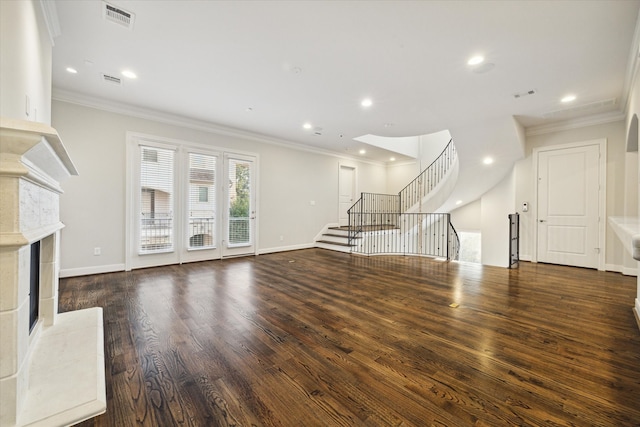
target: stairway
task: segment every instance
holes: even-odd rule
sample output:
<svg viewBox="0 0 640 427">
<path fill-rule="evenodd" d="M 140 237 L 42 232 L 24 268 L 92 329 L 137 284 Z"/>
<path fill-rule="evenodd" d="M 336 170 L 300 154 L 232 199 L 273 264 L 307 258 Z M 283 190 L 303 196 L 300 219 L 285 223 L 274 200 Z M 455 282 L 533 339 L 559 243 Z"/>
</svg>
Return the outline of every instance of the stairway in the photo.
<svg viewBox="0 0 640 427">
<path fill-rule="evenodd" d="M 354 245 L 350 245 L 348 235 L 349 228 L 346 226 L 341 227 L 336 226 L 328 228 L 325 233 L 323 233 L 319 239 L 315 241 L 315 247 L 350 253 Z"/>
</svg>

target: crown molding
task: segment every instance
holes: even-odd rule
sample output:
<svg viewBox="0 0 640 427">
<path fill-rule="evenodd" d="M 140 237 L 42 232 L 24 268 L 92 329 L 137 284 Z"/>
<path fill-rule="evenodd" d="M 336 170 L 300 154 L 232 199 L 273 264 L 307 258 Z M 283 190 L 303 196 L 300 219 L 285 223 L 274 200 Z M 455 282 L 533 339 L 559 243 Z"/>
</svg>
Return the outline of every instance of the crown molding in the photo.
<svg viewBox="0 0 640 427">
<path fill-rule="evenodd" d="M 564 131 L 597 125 L 616 122 L 625 120 L 626 114 L 620 111 L 614 111 L 610 112 L 604 113 L 554 123 L 530 127 L 525 129 L 525 137 L 533 136 L 557 132 Z"/>
<path fill-rule="evenodd" d="M 54 39 L 61 35 L 61 29 L 58 17 L 56 5 L 55 1 L 49 0 L 40 0 L 39 2 L 42 10 L 44 19 L 48 32 L 51 44 L 53 47 L 55 44 Z"/>
<path fill-rule="evenodd" d="M 52 92 L 52 100 L 78 105 L 118 114 L 186 128 L 220 135 L 246 139 L 252 141 L 274 145 L 294 150 L 329 156 L 342 159 L 380 166 L 386 166 L 385 162 L 365 159 L 345 155 L 332 151 L 305 145 L 291 141 L 282 140 L 259 134 L 235 128 L 222 126 L 214 123 L 135 106 L 94 97 L 53 87 Z"/>
</svg>

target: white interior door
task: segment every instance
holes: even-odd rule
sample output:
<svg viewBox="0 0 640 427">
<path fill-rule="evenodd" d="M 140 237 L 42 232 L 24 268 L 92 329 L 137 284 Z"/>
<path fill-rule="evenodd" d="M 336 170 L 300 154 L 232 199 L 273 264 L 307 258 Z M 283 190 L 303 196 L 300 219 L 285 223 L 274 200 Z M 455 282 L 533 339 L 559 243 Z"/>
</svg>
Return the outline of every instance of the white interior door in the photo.
<svg viewBox="0 0 640 427">
<path fill-rule="evenodd" d="M 255 157 L 243 155 L 225 154 L 224 159 L 225 180 L 223 188 L 225 202 L 224 231 L 224 239 L 222 243 L 222 256 L 234 256 L 256 254 L 256 221 L 257 216 L 256 203 L 256 167 Z"/>
<path fill-rule="evenodd" d="M 599 231 L 600 187 L 599 183 L 600 177 L 599 145 L 586 145 L 569 148 L 538 151 L 537 216 L 537 260 L 541 262 L 592 268 L 598 268 L 601 244 Z"/>
<path fill-rule="evenodd" d="M 344 226 L 348 225 L 348 210 L 356 200 L 356 168 L 351 166 L 340 165 L 339 176 L 339 225 Z"/>
</svg>

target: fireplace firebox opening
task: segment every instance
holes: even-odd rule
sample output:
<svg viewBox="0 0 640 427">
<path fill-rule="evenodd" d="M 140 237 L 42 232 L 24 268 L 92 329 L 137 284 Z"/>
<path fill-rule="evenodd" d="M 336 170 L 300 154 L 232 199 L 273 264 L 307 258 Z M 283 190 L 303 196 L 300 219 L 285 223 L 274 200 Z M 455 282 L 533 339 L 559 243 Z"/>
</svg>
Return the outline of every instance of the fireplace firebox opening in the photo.
<svg viewBox="0 0 640 427">
<path fill-rule="evenodd" d="M 30 295 L 29 324 L 29 332 L 30 334 L 37 323 L 39 315 L 40 284 L 40 241 L 37 241 L 31 244 L 30 269 Z"/>
</svg>

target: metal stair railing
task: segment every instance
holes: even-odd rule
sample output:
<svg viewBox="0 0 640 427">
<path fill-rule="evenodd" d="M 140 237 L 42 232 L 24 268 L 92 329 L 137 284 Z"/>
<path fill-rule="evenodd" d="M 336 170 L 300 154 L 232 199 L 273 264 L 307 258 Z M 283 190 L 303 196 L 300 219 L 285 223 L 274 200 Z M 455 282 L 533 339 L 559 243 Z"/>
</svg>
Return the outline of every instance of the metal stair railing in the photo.
<svg viewBox="0 0 640 427">
<path fill-rule="evenodd" d="M 361 196 L 348 211 L 349 222 L 348 227 L 349 243 L 355 252 L 370 254 L 394 253 L 428 255 L 453 259 L 458 259 L 460 242 L 456 231 L 451 223 L 449 214 L 418 213 L 408 213 L 407 210 L 420 203 L 426 195 L 436 187 L 447 174 L 457 157 L 457 152 L 451 139 L 439 156 L 409 184 L 396 195 L 371 193 L 361 193 Z"/>
<path fill-rule="evenodd" d="M 447 174 L 457 158 L 457 152 L 452 138 L 447 145 L 436 159 L 426 168 L 411 182 L 399 192 L 400 202 L 400 209 L 403 213 L 408 211 L 417 204 L 421 203 L 426 196 L 437 187 Z"/>
</svg>

